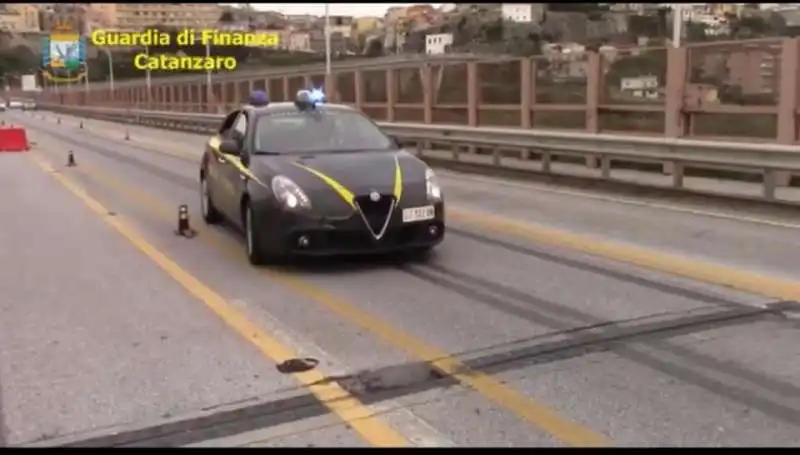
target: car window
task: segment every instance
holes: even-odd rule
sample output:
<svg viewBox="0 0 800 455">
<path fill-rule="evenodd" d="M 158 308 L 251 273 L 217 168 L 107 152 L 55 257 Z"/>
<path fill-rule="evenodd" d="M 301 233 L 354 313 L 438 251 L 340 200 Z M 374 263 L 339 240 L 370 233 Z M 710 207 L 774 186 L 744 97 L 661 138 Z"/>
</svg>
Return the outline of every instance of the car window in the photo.
<svg viewBox="0 0 800 455">
<path fill-rule="evenodd" d="M 238 116 L 241 111 L 234 111 L 227 116 L 223 122 L 218 132 L 221 135 L 223 135 L 230 130 Z"/>
<path fill-rule="evenodd" d="M 247 129 L 248 121 L 247 115 L 242 111 L 239 116 L 236 120 L 233 125 L 233 131 L 240 137 L 244 137 L 246 133 Z"/>
<path fill-rule="evenodd" d="M 279 153 L 312 153 L 357 150 L 370 150 L 393 149 L 395 145 L 380 129 L 377 125 L 361 113 L 350 111 L 322 110 L 312 112 L 292 111 L 270 113 L 259 116 L 255 121 L 255 148 L 256 152 Z"/>
</svg>

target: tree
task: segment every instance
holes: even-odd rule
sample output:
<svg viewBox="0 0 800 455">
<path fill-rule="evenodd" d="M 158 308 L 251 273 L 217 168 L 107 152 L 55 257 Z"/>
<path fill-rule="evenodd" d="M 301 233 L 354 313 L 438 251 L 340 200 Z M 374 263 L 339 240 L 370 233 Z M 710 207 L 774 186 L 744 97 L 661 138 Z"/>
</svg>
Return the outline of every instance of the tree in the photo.
<svg viewBox="0 0 800 455">
<path fill-rule="evenodd" d="M 370 40 L 367 46 L 365 53 L 367 57 L 374 58 L 382 56 L 384 53 L 384 48 L 382 40 L 378 38 L 373 38 L 375 39 Z"/>
<path fill-rule="evenodd" d="M 659 24 L 661 19 L 657 16 L 643 15 L 633 15 L 628 17 L 628 32 L 635 36 L 658 37 L 661 32 Z"/>
<path fill-rule="evenodd" d="M 28 46 L 19 45 L 9 49 L 0 51 L 0 77 L 4 78 L 17 75 L 37 72 L 41 62 L 38 57 Z"/>
<path fill-rule="evenodd" d="M 735 39 L 745 39 L 772 36 L 776 36 L 783 32 L 786 27 L 785 21 L 781 16 L 776 14 L 776 17 L 755 15 L 742 17 L 730 16 L 728 22 L 730 30 L 730 35 Z"/>
<path fill-rule="evenodd" d="M 688 42 L 701 42 L 707 40 L 707 28 L 706 24 L 700 22 L 696 22 L 688 21 L 686 24 L 686 37 Z"/>
</svg>

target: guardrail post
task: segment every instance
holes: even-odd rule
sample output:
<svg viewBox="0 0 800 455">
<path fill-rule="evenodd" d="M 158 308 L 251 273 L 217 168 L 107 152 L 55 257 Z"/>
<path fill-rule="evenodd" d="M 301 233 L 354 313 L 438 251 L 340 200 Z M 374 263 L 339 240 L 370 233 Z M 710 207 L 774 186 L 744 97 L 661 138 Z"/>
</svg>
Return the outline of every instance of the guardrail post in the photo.
<svg viewBox="0 0 800 455">
<path fill-rule="evenodd" d="M 325 79 L 325 92 L 329 98 L 333 102 L 339 102 L 340 98 L 338 94 L 337 81 L 338 77 L 336 73 L 331 73 L 330 75 L 326 74 Z"/>
<path fill-rule="evenodd" d="M 423 105 L 424 123 L 429 124 L 433 123 L 433 111 L 434 89 L 431 65 L 428 63 L 424 63 L 421 70 L 423 93 Z M 423 148 L 427 150 L 431 148 L 432 144 L 428 141 L 426 141 L 421 144 Z M 458 157 L 459 149 L 457 144 L 453 150 L 454 156 Z"/>
<path fill-rule="evenodd" d="M 478 63 L 471 61 L 466 63 L 467 87 L 467 114 L 468 125 L 472 127 L 478 126 L 479 120 L 479 112 L 478 107 L 481 103 L 480 83 L 478 69 Z M 468 153 L 473 154 L 477 152 L 476 146 L 468 146 Z M 444 71 L 444 66 L 440 70 L 440 76 Z"/>
<path fill-rule="evenodd" d="M 362 106 L 364 102 L 364 85 L 363 72 L 360 70 L 354 70 L 354 83 L 355 105 L 356 109 L 362 110 Z"/>
<path fill-rule="evenodd" d="M 587 56 L 586 84 L 586 104 L 585 119 L 586 129 L 588 133 L 599 133 L 599 109 L 601 90 L 601 85 L 603 79 L 601 57 L 597 52 L 590 52 Z M 598 167 L 597 156 L 586 156 L 586 163 L 587 167 L 594 169 Z"/>
<path fill-rule="evenodd" d="M 431 124 L 433 115 L 433 86 L 431 65 L 428 63 L 424 63 L 422 69 L 422 80 L 423 94 L 424 124 Z"/>
<path fill-rule="evenodd" d="M 474 61 L 466 62 L 467 88 L 467 109 L 468 125 L 473 127 L 478 126 L 478 107 L 481 102 L 479 86 L 478 64 Z"/>
<path fill-rule="evenodd" d="M 762 194 L 765 199 L 770 200 L 775 200 L 775 195 L 776 189 L 778 185 L 778 171 L 771 169 L 765 169 L 763 173 L 763 183 Z"/>
<path fill-rule="evenodd" d="M 534 59 L 525 57 L 520 60 L 520 127 L 524 129 L 531 129 L 531 109 L 533 104 L 535 104 L 535 83 L 536 67 Z M 524 149 L 521 153 L 521 160 L 530 160 L 531 149 Z"/>
<path fill-rule="evenodd" d="M 387 97 L 386 104 L 386 121 L 391 122 L 395 122 L 395 107 L 397 100 L 396 70 L 390 68 L 386 70 L 385 77 L 385 84 Z"/>
<path fill-rule="evenodd" d="M 665 87 L 665 136 L 677 138 L 685 136 L 685 132 L 688 127 L 688 119 L 683 110 L 685 102 L 685 93 L 688 59 L 688 49 L 669 47 L 666 54 L 667 64 Z M 676 163 L 663 163 L 662 172 L 666 175 L 673 174 L 673 186 L 682 187 L 684 166 Z"/>
<path fill-rule="evenodd" d="M 780 79 L 778 107 L 778 121 L 777 142 L 781 144 L 795 144 L 797 140 L 798 128 L 798 82 L 800 75 L 800 38 L 795 37 L 783 39 L 781 54 Z M 789 186 L 792 178 L 791 172 L 781 171 L 776 176 L 776 183 L 780 186 Z"/>
</svg>

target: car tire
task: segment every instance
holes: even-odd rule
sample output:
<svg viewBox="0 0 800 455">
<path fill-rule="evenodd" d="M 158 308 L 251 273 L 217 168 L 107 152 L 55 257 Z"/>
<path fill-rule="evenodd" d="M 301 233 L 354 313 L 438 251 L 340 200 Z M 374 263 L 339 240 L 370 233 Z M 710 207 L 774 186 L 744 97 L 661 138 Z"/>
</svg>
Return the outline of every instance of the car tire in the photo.
<svg viewBox="0 0 800 455">
<path fill-rule="evenodd" d="M 211 225 L 220 223 L 223 219 L 221 212 L 215 207 L 212 201 L 206 177 L 202 177 L 200 183 L 201 209 L 202 217 L 207 224 Z"/>
<path fill-rule="evenodd" d="M 256 266 L 267 265 L 276 265 L 282 263 L 284 259 L 282 255 L 271 252 L 263 245 L 261 237 L 254 234 L 260 230 L 261 222 L 259 218 L 254 212 L 250 203 L 245 203 L 244 215 L 245 246 L 248 259 L 251 264 Z"/>
</svg>

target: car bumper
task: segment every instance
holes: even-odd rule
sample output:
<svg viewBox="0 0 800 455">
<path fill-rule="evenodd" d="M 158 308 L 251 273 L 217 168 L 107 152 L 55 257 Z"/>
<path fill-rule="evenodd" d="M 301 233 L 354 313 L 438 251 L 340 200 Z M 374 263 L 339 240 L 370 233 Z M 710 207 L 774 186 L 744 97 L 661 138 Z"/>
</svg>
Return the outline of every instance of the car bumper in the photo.
<svg viewBox="0 0 800 455">
<path fill-rule="evenodd" d="M 416 250 L 435 246 L 443 241 L 445 232 L 444 203 L 435 204 L 436 212 L 434 219 L 403 224 L 401 210 L 395 210 L 384 234 L 380 239 L 376 239 L 357 212 L 345 219 L 317 219 L 301 214 L 281 211 L 264 215 L 270 227 L 263 229 L 258 233 L 264 245 L 275 251 L 295 256 L 321 256 L 378 254 Z"/>
</svg>

